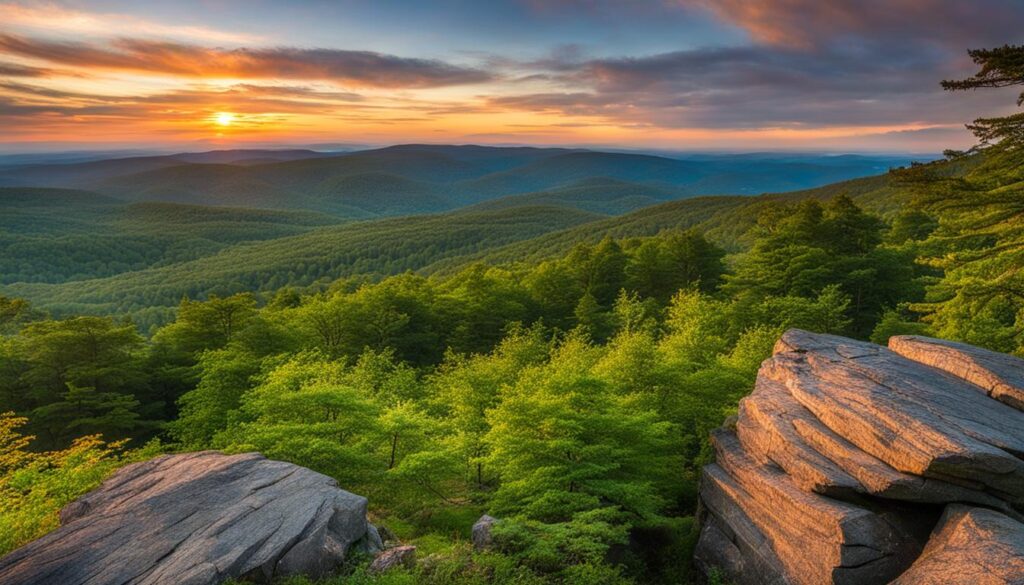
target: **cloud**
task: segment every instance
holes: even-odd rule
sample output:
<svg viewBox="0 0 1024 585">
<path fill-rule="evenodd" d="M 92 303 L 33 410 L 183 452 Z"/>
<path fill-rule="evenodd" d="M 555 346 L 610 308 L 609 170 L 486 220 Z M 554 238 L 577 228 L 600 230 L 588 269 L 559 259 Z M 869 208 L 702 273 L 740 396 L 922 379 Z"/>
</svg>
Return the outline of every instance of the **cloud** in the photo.
<svg viewBox="0 0 1024 585">
<path fill-rule="evenodd" d="M 471 127 L 495 138 L 506 130 L 557 136 L 580 134 L 650 136 L 652 141 L 693 131 L 702 136 L 740 136 L 766 131 L 784 135 L 869 137 L 873 140 L 920 144 L 933 139 L 936 150 L 961 137 L 960 125 L 976 117 L 1013 111 L 1015 96 L 996 91 L 947 95 L 937 82 L 974 72 L 965 49 L 1020 41 L 1024 23 L 1024 0 L 665 0 L 641 4 L 619 0 L 515 0 L 533 4 L 530 15 L 542 24 L 576 18 L 549 50 L 506 51 L 502 54 L 452 50 L 446 60 L 409 58 L 379 52 L 267 45 L 262 41 L 211 29 L 156 23 L 122 15 L 85 14 L 44 4 L 16 9 L 0 0 L 0 59 L 0 127 L 35 133 L 40 128 L 103 128 L 161 132 L 200 125 L 216 111 L 234 111 L 241 120 L 279 122 L 280 132 L 373 132 L 373 125 L 392 125 L 401 131 L 464 132 Z M 616 54 L 614 41 L 594 42 L 601 35 L 646 34 L 663 11 L 673 24 L 700 22 L 723 35 L 709 47 L 673 28 L 676 37 L 629 45 L 637 54 Z M 409 92 L 405 90 L 473 85 L 473 96 L 460 91 Z M 131 30 L 132 38 L 114 37 L 116 30 Z M 123 72 L 160 75 L 144 79 Z"/>
<path fill-rule="evenodd" d="M 967 43 L 1003 44 L 1020 40 L 1020 32 L 1024 26 L 1024 13 L 1019 0 L 707 0 L 677 0 L 680 5 L 704 7 L 721 18 L 746 30 L 756 40 L 767 44 L 806 48 L 836 42 L 850 36 L 888 41 L 907 40 L 923 40 L 964 50 Z"/>
<path fill-rule="evenodd" d="M 305 49 L 289 47 L 225 49 L 147 39 L 131 38 L 118 39 L 103 45 L 79 42 L 61 42 L 11 35 L 0 35 L 0 52 L 79 67 L 138 71 L 194 77 L 226 77 L 246 79 L 284 79 L 327 80 L 355 87 L 400 88 L 419 88 L 449 86 L 483 82 L 492 79 L 492 75 L 482 70 L 454 65 L 439 60 L 408 58 L 367 51 L 354 51 L 330 49 Z"/>
<path fill-rule="evenodd" d="M 0 77 L 44 77 L 51 74 L 51 70 L 43 68 L 28 66 L 12 63 L 0 62 Z"/>
<path fill-rule="evenodd" d="M 970 75 L 975 67 L 966 56 L 966 49 L 1020 41 L 1024 24 L 1024 0 L 699 0 L 668 0 L 680 11 L 702 10 L 749 33 L 750 42 L 729 46 L 700 47 L 645 55 L 594 58 L 573 44 L 553 51 L 545 58 L 515 62 L 492 57 L 489 62 L 515 73 L 505 76 L 523 87 L 486 96 L 486 108 L 527 111 L 557 116 L 581 116 L 611 124 L 673 129 L 686 128 L 752 130 L 760 128 L 817 129 L 832 127 L 909 127 L 957 125 L 981 115 L 998 115 L 1013 111 L 1010 93 L 995 91 L 953 96 L 942 91 L 938 81 Z M 565 0 L 562 4 L 582 9 L 593 3 L 588 0 Z"/>
<path fill-rule="evenodd" d="M 220 30 L 204 26 L 166 24 L 123 14 L 106 14 L 77 11 L 50 3 L 40 3 L 31 6 L 0 2 L 0 20 L 9 29 L 25 29 L 50 33 L 66 33 L 84 35 L 110 36 L 112 31 L 131 30 L 134 35 L 196 40 L 219 43 L 250 43 L 259 40 L 257 36 Z"/>
<path fill-rule="evenodd" d="M 953 97 L 941 91 L 937 82 L 949 73 L 947 60 L 934 50 L 907 51 L 887 57 L 881 48 L 824 47 L 811 52 L 795 48 L 750 46 L 669 52 L 642 57 L 591 59 L 567 66 L 564 62 L 553 66 L 544 74 L 562 90 L 487 97 L 488 107 L 531 111 L 563 116 L 588 116 L 621 125 L 630 124 L 669 128 L 821 128 L 831 126 L 938 125 L 959 123 L 972 119 L 978 112 L 999 109 L 1013 102 L 999 92 Z"/>
</svg>

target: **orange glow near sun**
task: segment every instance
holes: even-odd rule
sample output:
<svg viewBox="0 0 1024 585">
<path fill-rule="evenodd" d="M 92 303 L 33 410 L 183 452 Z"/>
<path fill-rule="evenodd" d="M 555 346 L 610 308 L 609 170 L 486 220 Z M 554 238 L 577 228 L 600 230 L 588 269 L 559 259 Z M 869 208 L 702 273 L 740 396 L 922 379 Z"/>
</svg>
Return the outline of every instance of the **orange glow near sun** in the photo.
<svg viewBox="0 0 1024 585">
<path fill-rule="evenodd" d="M 236 115 L 228 112 L 220 112 L 215 115 L 214 119 L 217 125 L 226 127 L 231 125 L 235 121 Z"/>
</svg>

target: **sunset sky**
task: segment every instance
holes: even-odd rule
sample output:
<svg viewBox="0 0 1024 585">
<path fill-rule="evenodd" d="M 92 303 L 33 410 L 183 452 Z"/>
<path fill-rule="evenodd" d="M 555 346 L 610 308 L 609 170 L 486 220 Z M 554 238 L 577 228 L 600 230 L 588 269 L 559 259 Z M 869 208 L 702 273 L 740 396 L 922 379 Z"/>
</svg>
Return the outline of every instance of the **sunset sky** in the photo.
<svg viewBox="0 0 1024 585">
<path fill-rule="evenodd" d="M 944 94 L 937 82 L 974 72 L 965 49 L 1024 42 L 1024 0 L 486 0 L 186 1 L 0 2 L 0 149 L 5 152 L 103 147 L 189 149 L 353 143 L 375 145 L 412 142 L 570 145 L 687 150 L 798 150 L 935 152 L 972 142 L 962 124 L 976 117 L 1016 110 L 1009 92 Z"/>
</svg>

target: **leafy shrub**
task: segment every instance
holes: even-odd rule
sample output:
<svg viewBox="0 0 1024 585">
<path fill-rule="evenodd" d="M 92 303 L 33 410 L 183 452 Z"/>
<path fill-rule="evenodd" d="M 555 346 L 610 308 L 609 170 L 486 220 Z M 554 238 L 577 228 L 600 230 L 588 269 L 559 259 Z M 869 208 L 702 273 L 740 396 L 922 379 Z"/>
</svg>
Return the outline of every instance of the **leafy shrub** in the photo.
<svg viewBox="0 0 1024 585">
<path fill-rule="evenodd" d="M 59 525 L 58 513 L 62 507 L 99 485 L 106 476 L 126 463 L 152 456 L 159 448 L 155 445 L 133 452 L 124 451 L 124 442 L 107 443 L 98 434 L 78 438 L 68 449 L 38 453 L 27 450 L 34 437 L 21 434 L 19 430 L 28 420 L 10 413 L 0 414 L 0 554 L 4 554 L 50 531 Z"/>
</svg>

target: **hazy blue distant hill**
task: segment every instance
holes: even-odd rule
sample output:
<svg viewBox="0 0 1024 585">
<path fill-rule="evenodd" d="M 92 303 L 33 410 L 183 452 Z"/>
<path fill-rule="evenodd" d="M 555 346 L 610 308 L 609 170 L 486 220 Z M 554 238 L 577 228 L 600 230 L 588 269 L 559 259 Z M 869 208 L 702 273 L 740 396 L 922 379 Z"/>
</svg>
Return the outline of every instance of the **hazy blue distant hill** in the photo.
<svg viewBox="0 0 1024 585">
<path fill-rule="evenodd" d="M 58 162 L 48 162 L 33 164 L 17 164 L 19 156 L 11 155 L 0 158 L 0 186 L 25 186 L 81 188 L 94 185 L 98 182 L 121 175 L 132 174 L 188 163 L 252 164 L 257 161 L 274 162 L 297 160 L 307 158 L 331 156 L 331 153 L 322 153 L 309 150 L 221 150 L 196 153 L 187 153 L 164 155 L 114 157 L 91 161 L 86 153 L 54 157 Z M 33 155 L 40 158 L 45 155 Z"/>
<path fill-rule="evenodd" d="M 616 214 L 662 200 L 709 194 L 753 194 L 799 190 L 880 173 L 908 163 L 911 157 L 852 155 L 778 154 L 681 154 L 672 156 L 557 148 L 420 145 L 411 144 L 344 153 L 323 153 L 310 150 L 234 150 L 124 158 L 79 163 L 0 167 L 0 186 L 43 186 L 88 189 L 127 200 L 317 210 L 353 219 L 438 212 L 521 194 L 545 192 L 532 198 L 534 202 L 555 203 Z M 609 192 L 599 193 L 600 187 L 586 181 L 605 181 Z M 504 201 L 496 205 L 507 207 L 513 201 Z"/>
</svg>

